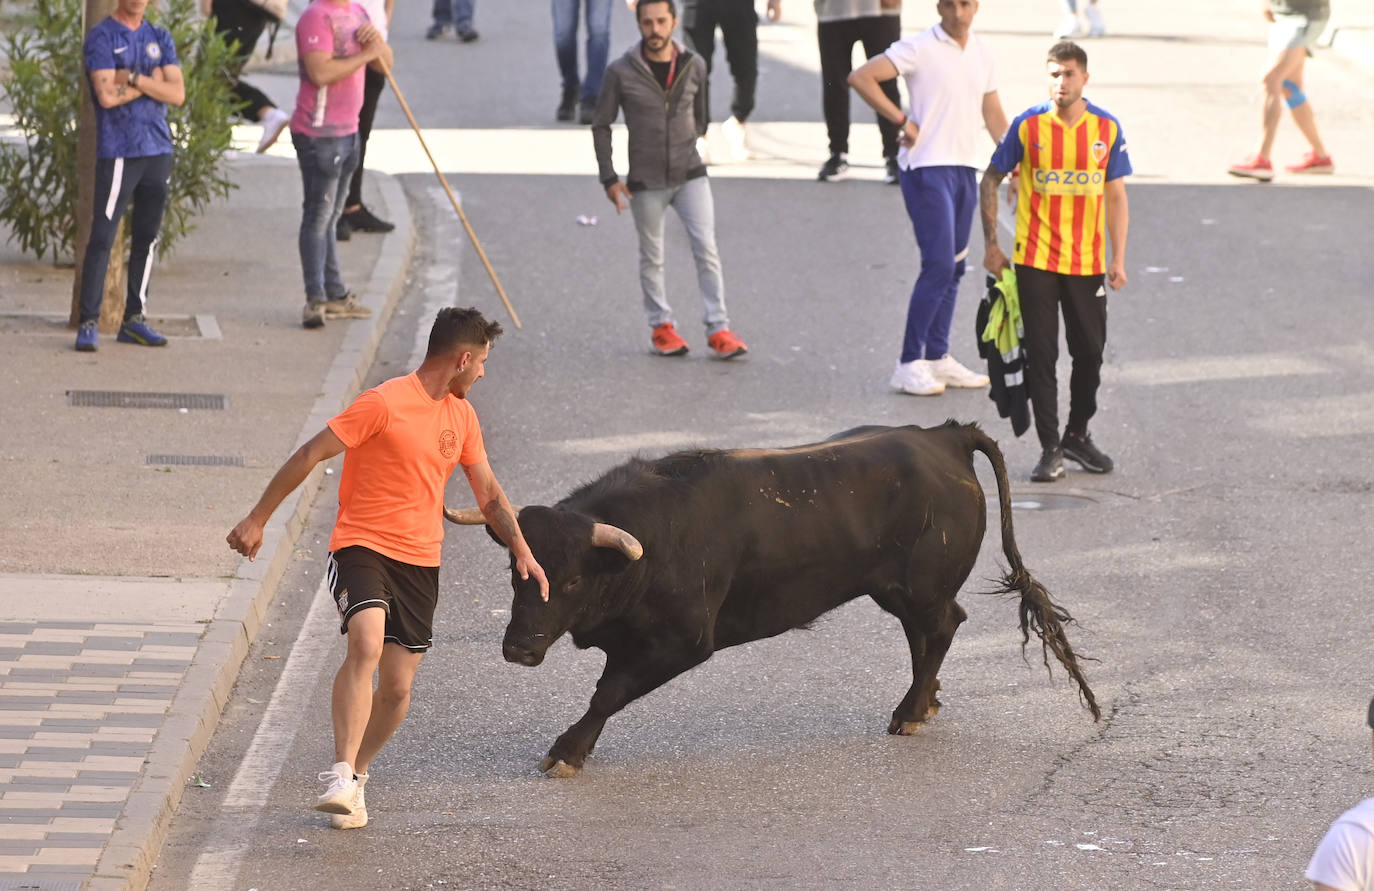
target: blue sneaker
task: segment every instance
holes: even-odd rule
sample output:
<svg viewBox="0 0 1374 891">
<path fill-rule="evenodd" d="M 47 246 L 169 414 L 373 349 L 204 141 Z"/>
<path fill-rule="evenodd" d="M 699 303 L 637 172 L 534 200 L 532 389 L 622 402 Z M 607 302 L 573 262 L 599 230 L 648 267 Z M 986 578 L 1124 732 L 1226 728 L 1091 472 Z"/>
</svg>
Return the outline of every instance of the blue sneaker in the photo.
<svg viewBox="0 0 1374 891">
<path fill-rule="evenodd" d="M 87 352 L 94 352 L 98 350 L 98 334 L 97 321 L 88 321 L 80 324 L 75 345 L 76 351 Z"/>
<path fill-rule="evenodd" d="M 128 318 L 124 321 L 117 335 L 117 342 L 139 344 L 149 346 L 162 346 L 167 344 L 167 338 L 149 326 L 144 315 L 139 314 Z"/>
</svg>

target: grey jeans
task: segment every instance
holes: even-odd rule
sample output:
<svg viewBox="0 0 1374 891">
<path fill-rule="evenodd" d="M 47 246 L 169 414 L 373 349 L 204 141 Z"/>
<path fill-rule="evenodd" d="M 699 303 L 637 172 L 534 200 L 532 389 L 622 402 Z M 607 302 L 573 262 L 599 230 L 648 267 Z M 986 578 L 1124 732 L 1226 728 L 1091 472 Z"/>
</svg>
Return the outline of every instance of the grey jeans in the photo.
<svg viewBox="0 0 1374 891">
<path fill-rule="evenodd" d="M 664 220 L 669 206 L 676 211 L 687 232 L 691 245 L 704 305 L 703 319 L 708 336 L 729 327 L 726 308 L 721 264 L 715 240 L 713 199 L 708 179 L 702 176 L 687 181 L 679 186 L 663 189 L 638 191 L 632 194 L 630 204 L 639 240 L 639 265 L 644 307 L 651 327 L 674 321 L 672 309 L 666 299 L 664 279 Z"/>
</svg>

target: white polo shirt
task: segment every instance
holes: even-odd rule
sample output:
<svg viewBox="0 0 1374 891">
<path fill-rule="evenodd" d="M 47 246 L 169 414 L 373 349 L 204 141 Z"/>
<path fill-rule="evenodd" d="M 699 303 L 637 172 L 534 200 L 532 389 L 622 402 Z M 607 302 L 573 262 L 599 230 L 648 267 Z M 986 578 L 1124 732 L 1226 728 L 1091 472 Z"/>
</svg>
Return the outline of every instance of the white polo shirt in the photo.
<svg viewBox="0 0 1374 891">
<path fill-rule="evenodd" d="M 904 170 L 932 166 L 965 166 L 977 169 L 985 167 L 990 151 L 979 149 L 983 130 L 982 103 L 984 95 L 996 90 L 994 63 L 990 49 L 971 31 L 963 48 L 937 24 L 923 32 L 894 43 L 884 52 L 906 82 L 910 103 L 909 116 L 921 130 L 915 147 L 899 149 L 898 162 Z"/>
</svg>

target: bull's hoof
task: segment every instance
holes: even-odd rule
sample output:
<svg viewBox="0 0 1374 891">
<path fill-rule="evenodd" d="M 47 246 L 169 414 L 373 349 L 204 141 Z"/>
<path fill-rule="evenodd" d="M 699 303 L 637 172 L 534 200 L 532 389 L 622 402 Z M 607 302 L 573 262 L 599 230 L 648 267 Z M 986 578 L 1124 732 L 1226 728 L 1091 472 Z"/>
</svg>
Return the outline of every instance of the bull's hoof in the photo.
<svg viewBox="0 0 1374 891">
<path fill-rule="evenodd" d="M 580 771 L 580 767 L 573 766 L 561 759 L 556 759 L 552 756 L 547 756 L 540 762 L 539 769 L 548 777 L 561 779 L 575 777 Z"/>
<path fill-rule="evenodd" d="M 924 727 L 924 721 L 898 721 L 894 719 L 889 725 L 888 729 L 888 733 L 892 735 L 910 736 L 915 735 Z"/>
</svg>

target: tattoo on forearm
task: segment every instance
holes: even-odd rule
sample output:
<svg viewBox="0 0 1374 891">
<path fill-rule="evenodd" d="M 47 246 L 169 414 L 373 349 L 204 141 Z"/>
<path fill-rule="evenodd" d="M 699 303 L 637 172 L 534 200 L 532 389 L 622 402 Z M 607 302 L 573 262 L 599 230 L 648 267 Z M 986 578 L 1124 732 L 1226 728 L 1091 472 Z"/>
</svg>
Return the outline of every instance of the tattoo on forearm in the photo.
<svg viewBox="0 0 1374 891">
<path fill-rule="evenodd" d="M 121 84 L 116 87 L 116 94 L 118 98 L 124 98 L 127 94 L 127 88 L 125 84 Z"/>
<path fill-rule="evenodd" d="M 980 211 L 985 239 L 988 243 L 993 243 L 996 239 L 997 217 L 998 213 L 997 198 L 997 190 L 1000 183 L 1000 178 L 994 178 L 990 171 L 985 174 L 980 187 Z"/>
<path fill-rule="evenodd" d="M 501 540 L 509 544 L 514 541 L 518 530 L 518 524 L 514 515 L 508 510 L 503 509 L 499 500 L 493 499 L 487 505 L 484 514 L 488 519 L 489 524 Z"/>
</svg>

